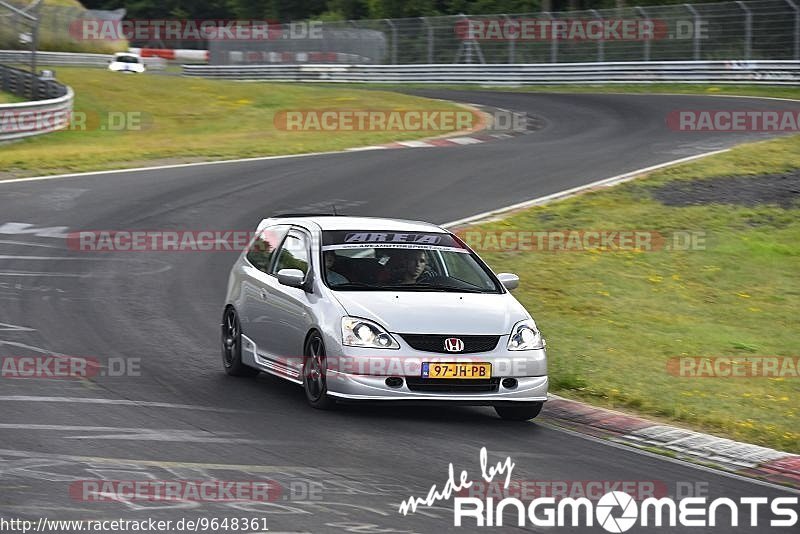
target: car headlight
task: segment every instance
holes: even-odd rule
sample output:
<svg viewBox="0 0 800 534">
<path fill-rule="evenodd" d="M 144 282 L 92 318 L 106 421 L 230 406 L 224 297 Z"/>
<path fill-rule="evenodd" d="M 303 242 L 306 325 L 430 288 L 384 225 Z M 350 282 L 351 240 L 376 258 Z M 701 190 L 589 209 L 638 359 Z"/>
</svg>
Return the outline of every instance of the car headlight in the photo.
<svg viewBox="0 0 800 534">
<path fill-rule="evenodd" d="M 392 349 L 399 349 L 399 345 L 393 337 L 381 327 L 374 322 L 363 319 L 352 317 L 344 317 L 342 320 L 342 343 L 346 346 Z"/>
<path fill-rule="evenodd" d="M 529 319 L 521 321 L 514 325 L 508 342 L 507 349 L 511 351 L 517 351 L 543 349 L 545 345 L 544 340 L 534 321 Z"/>
</svg>

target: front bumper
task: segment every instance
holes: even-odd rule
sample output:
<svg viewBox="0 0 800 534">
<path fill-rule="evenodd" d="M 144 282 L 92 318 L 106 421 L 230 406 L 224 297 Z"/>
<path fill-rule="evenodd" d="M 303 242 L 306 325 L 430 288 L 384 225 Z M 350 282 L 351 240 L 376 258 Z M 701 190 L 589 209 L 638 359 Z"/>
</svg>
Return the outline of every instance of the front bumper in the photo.
<svg viewBox="0 0 800 534">
<path fill-rule="evenodd" d="M 329 395 L 345 400 L 386 401 L 450 401 L 465 404 L 488 404 L 505 402 L 538 402 L 547 400 L 548 384 L 546 350 L 510 351 L 506 349 L 509 336 L 502 336 L 494 350 L 484 353 L 460 354 L 433 353 L 414 350 L 399 337 L 395 336 L 401 346 L 399 350 L 387 350 L 337 346 L 338 354 L 328 354 L 327 386 Z M 446 362 L 473 363 L 477 362 L 493 364 L 491 378 L 494 385 L 478 392 L 459 387 L 446 388 L 442 391 L 430 391 L 435 388 L 420 387 L 422 362 Z M 391 377 L 402 378 L 404 382 L 399 387 L 387 385 L 386 380 Z M 507 378 L 515 378 L 516 384 L 512 387 L 506 387 L 502 381 Z M 424 380 L 429 385 L 444 384 L 439 380 Z M 410 387 L 407 378 L 414 378 L 414 384 Z"/>
<path fill-rule="evenodd" d="M 467 394 L 455 392 L 412 391 L 404 380 L 403 385 L 399 387 L 386 386 L 386 376 L 356 375 L 328 370 L 327 378 L 328 394 L 334 397 L 351 400 L 400 401 L 451 401 L 466 404 L 490 404 L 501 401 L 524 402 L 547 401 L 548 376 L 527 377 L 517 378 L 517 386 L 510 390 L 499 384 L 496 391 L 488 392 L 472 392 Z"/>
</svg>

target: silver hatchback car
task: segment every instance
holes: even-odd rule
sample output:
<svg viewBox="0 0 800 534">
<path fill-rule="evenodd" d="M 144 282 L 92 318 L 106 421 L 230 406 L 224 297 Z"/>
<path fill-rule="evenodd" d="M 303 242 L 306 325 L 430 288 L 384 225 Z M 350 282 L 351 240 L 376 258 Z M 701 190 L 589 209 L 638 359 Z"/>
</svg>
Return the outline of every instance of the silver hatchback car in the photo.
<svg viewBox="0 0 800 534">
<path fill-rule="evenodd" d="M 440 402 L 493 406 L 502 419 L 527 420 L 537 416 L 547 398 L 548 383 L 545 342 L 533 318 L 509 292 L 519 284 L 517 275 L 495 274 L 458 236 L 430 223 L 380 218 L 302 215 L 267 218 L 258 225 L 255 236 L 231 269 L 222 324 L 222 359 L 227 374 L 245 376 L 266 372 L 302 385 L 309 403 L 315 408 L 331 408 L 339 401 Z"/>
</svg>

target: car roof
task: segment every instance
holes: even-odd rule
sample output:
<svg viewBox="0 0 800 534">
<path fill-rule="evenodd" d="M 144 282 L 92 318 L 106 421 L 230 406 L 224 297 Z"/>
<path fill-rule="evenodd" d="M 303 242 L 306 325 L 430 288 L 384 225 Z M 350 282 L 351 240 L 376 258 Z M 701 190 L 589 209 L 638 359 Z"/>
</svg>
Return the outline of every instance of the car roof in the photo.
<svg viewBox="0 0 800 534">
<path fill-rule="evenodd" d="M 447 231 L 436 225 L 421 221 L 372 217 L 337 216 L 329 215 L 301 215 L 281 216 L 265 219 L 259 224 L 259 229 L 271 224 L 294 224 L 307 227 L 311 224 L 318 226 L 321 230 L 350 230 L 401 231 L 434 232 L 441 233 Z"/>
</svg>

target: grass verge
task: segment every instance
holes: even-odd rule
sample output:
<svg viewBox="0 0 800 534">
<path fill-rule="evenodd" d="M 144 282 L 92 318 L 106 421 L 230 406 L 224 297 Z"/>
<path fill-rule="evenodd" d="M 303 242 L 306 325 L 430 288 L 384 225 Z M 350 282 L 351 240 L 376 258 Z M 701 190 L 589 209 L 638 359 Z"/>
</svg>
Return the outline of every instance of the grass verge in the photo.
<svg viewBox="0 0 800 534">
<path fill-rule="evenodd" d="M 59 67 L 57 71 L 59 80 L 74 88 L 76 96 L 75 110 L 86 114 L 85 128 L 77 123 L 72 129 L 0 147 L 0 165 L 7 177 L 130 167 L 156 162 L 180 162 L 327 151 L 387 142 L 441 135 L 445 131 L 287 131 L 276 128 L 273 118 L 279 110 L 464 110 L 453 104 L 382 91 L 306 86 L 291 84 L 259 84 L 154 75 L 126 75 L 101 69 Z M 133 128 L 117 130 L 124 116 Z"/>
<path fill-rule="evenodd" d="M 0 92 L 0 104 L 21 102 L 24 100 L 15 95 L 8 93 Z"/>
<path fill-rule="evenodd" d="M 705 232 L 705 250 L 680 251 L 482 252 L 496 272 L 519 272 L 523 282 L 515 295 L 534 314 L 548 341 L 553 392 L 608 407 L 625 408 L 740 440 L 800 453 L 800 378 L 684 378 L 667 373 L 667 362 L 674 357 L 800 356 L 797 334 L 800 327 L 800 205 L 786 210 L 773 205 L 706 204 L 681 207 L 665 206 L 652 197 L 653 189 L 678 180 L 700 180 L 717 177 L 781 173 L 800 168 L 800 135 L 738 147 L 719 155 L 652 173 L 646 178 L 601 191 L 587 193 L 559 202 L 518 212 L 503 220 L 484 224 L 468 230 L 653 230 L 665 236 L 679 230 Z"/>
</svg>

